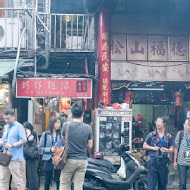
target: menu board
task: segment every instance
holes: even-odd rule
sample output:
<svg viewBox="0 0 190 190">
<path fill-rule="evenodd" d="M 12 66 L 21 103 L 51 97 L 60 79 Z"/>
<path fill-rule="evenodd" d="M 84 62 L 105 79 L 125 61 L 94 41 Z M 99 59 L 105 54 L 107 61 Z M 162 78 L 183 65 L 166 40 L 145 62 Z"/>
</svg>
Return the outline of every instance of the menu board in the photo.
<svg viewBox="0 0 190 190">
<path fill-rule="evenodd" d="M 102 116 L 104 117 L 100 117 L 99 142 L 99 151 L 103 152 L 105 156 L 118 156 L 118 154 L 115 150 L 118 145 L 121 144 L 121 131 L 122 117 L 116 116 Z"/>
</svg>

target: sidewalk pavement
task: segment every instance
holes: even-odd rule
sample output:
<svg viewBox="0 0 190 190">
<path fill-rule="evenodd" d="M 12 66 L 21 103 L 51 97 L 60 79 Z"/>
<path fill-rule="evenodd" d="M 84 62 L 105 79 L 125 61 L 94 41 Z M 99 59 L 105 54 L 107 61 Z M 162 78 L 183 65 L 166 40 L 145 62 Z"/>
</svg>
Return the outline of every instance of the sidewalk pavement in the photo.
<svg viewBox="0 0 190 190">
<path fill-rule="evenodd" d="M 174 176 L 173 181 L 169 182 L 172 184 L 170 185 L 168 185 L 167 188 L 169 190 L 170 189 L 175 190 L 179 190 L 179 178 L 177 170 L 174 170 L 173 166 L 172 164 L 169 168 L 169 171 L 172 173 L 174 173 Z M 187 180 L 187 187 L 186 185 L 187 189 L 188 190 L 190 190 L 190 176 L 188 173 Z"/>
<path fill-rule="evenodd" d="M 44 190 L 45 178 L 43 177 L 41 177 L 40 190 Z M 52 186 L 50 186 L 50 190 L 56 190 L 56 185 L 53 181 Z"/>
<path fill-rule="evenodd" d="M 178 188 L 179 184 L 179 180 L 177 175 L 176 177 L 176 178 L 175 182 L 174 180 L 172 184 L 167 186 L 167 190 L 171 190 L 169 189 L 175 190 L 179 190 L 179 186 Z M 42 176 L 41 181 L 41 183 L 40 190 L 44 190 L 44 184 L 45 180 Z M 50 186 L 50 190 L 56 190 L 56 186 L 54 182 L 53 181 L 51 188 Z M 190 190 L 190 180 L 188 180 L 187 186 L 187 190 Z"/>
</svg>

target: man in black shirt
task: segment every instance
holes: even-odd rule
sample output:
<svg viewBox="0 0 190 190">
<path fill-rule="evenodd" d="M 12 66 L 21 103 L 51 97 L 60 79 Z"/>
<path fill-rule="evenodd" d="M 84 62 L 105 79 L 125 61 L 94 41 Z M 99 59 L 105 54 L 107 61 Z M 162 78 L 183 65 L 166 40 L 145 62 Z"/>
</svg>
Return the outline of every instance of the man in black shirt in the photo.
<svg viewBox="0 0 190 190">
<path fill-rule="evenodd" d="M 83 106 L 79 103 L 74 103 L 74 104 L 71 109 L 72 115 L 72 120 L 69 124 L 68 148 L 68 150 L 67 161 L 61 173 L 60 182 L 60 190 L 68 190 L 70 186 L 71 182 L 71 179 L 74 175 L 74 189 L 77 190 L 82 190 L 83 188 L 84 178 L 88 162 L 87 161 L 87 148 L 91 149 L 93 145 L 93 138 L 91 126 L 87 125 L 88 124 L 83 123 L 82 119 L 83 111 Z M 64 123 L 63 126 L 62 136 L 65 138 L 67 123 Z"/>
</svg>

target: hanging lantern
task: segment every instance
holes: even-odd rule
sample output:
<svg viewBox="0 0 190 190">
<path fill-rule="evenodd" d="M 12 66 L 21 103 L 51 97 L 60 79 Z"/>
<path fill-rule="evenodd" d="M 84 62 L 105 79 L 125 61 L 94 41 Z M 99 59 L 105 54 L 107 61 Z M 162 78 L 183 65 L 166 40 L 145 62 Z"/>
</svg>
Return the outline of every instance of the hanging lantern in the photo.
<svg viewBox="0 0 190 190">
<path fill-rule="evenodd" d="M 180 106 L 181 107 L 183 103 L 183 92 L 178 91 L 180 92 L 175 92 L 175 102 L 176 106 Z"/>
<path fill-rule="evenodd" d="M 179 91 L 178 91 L 174 93 L 175 103 L 175 107 L 176 119 L 177 127 L 179 124 L 180 112 L 182 111 L 183 99 L 183 92 Z"/>
<path fill-rule="evenodd" d="M 137 117 L 138 120 L 141 120 L 142 119 L 142 115 L 140 114 L 138 114 Z"/>
<path fill-rule="evenodd" d="M 60 101 L 59 107 L 59 111 L 64 114 L 67 114 L 69 110 L 71 107 L 71 98 L 61 98 Z"/>
<path fill-rule="evenodd" d="M 178 106 L 180 107 L 180 111 L 181 113 L 183 102 L 183 92 L 179 91 L 177 92 L 175 92 L 174 96 L 175 94 L 175 107 Z"/>
<path fill-rule="evenodd" d="M 131 91 L 127 91 L 125 94 L 125 103 L 129 104 L 130 106 L 130 108 L 132 108 L 132 104 L 133 92 Z"/>
</svg>

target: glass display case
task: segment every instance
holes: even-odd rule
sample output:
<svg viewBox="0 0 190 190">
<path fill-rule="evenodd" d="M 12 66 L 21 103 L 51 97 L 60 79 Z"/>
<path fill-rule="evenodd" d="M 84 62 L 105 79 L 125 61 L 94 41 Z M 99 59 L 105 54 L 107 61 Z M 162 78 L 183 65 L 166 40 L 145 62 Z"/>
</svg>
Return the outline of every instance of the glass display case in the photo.
<svg viewBox="0 0 190 190">
<path fill-rule="evenodd" d="M 96 139 L 95 137 L 96 146 L 95 150 L 103 153 L 105 158 L 109 160 L 113 163 L 116 164 L 120 164 L 120 157 L 118 151 L 117 153 L 117 148 L 124 140 L 124 138 L 120 136 L 122 132 L 125 131 L 125 141 L 131 148 L 132 146 L 132 111 L 131 109 L 123 110 L 111 110 L 97 109 L 96 112 Z"/>
</svg>

